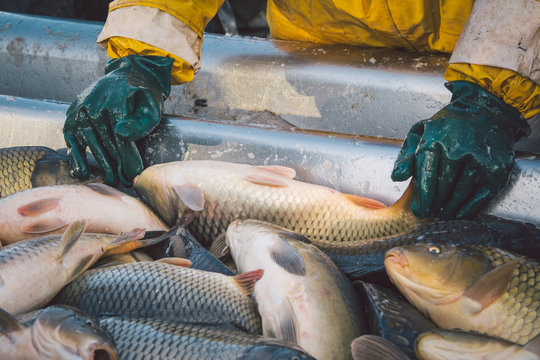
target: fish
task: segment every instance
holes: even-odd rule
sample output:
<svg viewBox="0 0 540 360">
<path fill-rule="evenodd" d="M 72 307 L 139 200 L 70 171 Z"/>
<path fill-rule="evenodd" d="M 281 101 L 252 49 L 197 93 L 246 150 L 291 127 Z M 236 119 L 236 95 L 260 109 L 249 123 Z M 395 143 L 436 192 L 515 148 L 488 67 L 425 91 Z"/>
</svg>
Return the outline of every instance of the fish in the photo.
<svg viewBox="0 0 540 360">
<path fill-rule="evenodd" d="M 519 345 L 505 340 L 476 333 L 467 332 L 458 330 L 435 330 L 421 334 L 418 338 L 416 344 L 416 353 L 419 360 L 481 360 L 485 359 L 496 360 L 540 360 L 540 337 L 535 337 L 525 345 Z"/>
<path fill-rule="evenodd" d="M 357 338 L 351 343 L 352 355 L 353 360 L 410 360 L 410 358 L 398 347 L 390 341 L 382 337 L 368 334 L 369 335 L 363 335 Z"/>
<path fill-rule="evenodd" d="M 254 166 L 246 164 L 205 160 L 192 160 L 165 163 L 150 166 L 134 179 L 134 188 L 149 205 L 158 212 L 168 224 L 174 224 L 186 211 L 196 212 L 196 217 L 188 229 L 207 249 L 219 235 L 225 232 L 230 223 L 238 219 L 254 219 L 269 222 L 303 235 L 312 240 L 338 241 L 347 241 L 384 236 L 408 231 L 429 220 L 418 219 L 411 211 L 412 191 L 411 186 L 398 201 L 389 207 L 373 199 L 342 193 L 327 187 L 294 180 L 296 174 L 294 169 L 281 166 Z"/>
<path fill-rule="evenodd" d="M 117 254 L 104 257 L 102 257 L 94 264 L 92 268 L 112 266 L 128 263 L 148 261 L 149 262 L 154 260 L 142 250 L 135 250 L 130 252 L 121 254 Z"/>
<path fill-rule="evenodd" d="M 369 334 L 377 335 L 391 342 L 407 355 L 413 359 L 415 355 L 415 340 L 420 334 L 437 328 L 437 326 L 423 314 L 421 313 L 400 294 L 379 285 L 358 281 L 352 284 L 363 293 L 366 306 L 367 321 Z"/>
<path fill-rule="evenodd" d="M 0 308 L 0 358 L 15 360 L 69 359 L 92 360 L 118 360 L 118 353 L 113 339 L 110 333 L 100 326 L 98 321 L 73 308 L 65 306 L 50 306 L 24 315 L 21 320 L 16 318 L 4 310 Z"/>
<path fill-rule="evenodd" d="M 189 324 L 161 319 L 122 317 L 105 317 L 100 320 L 100 324 L 110 332 L 115 339 L 119 354 L 121 359 L 199 359 L 203 360 L 210 359 L 250 359 L 315 360 L 298 346 L 275 339 L 253 335 L 234 329 L 198 324 Z"/>
<path fill-rule="evenodd" d="M 446 329 L 458 328 L 464 330 L 473 331 L 500 338 L 523 345 L 540 333 L 540 286 L 538 280 L 540 276 L 540 266 L 537 261 L 497 248 L 481 245 L 456 246 L 433 243 L 429 244 L 413 245 L 393 248 L 386 253 L 385 266 L 390 279 L 413 305 L 432 320 L 439 328 Z"/>
<path fill-rule="evenodd" d="M 103 172 L 96 167 L 92 166 L 88 168 L 90 175 L 87 179 L 79 179 L 70 175 L 69 157 L 52 149 L 42 146 L 20 146 L 20 147 L 0 148 L 0 197 L 4 197 L 16 192 L 42 186 L 65 184 L 98 183 L 103 182 Z"/>
<path fill-rule="evenodd" d="M 0 308 L 14 315 L 34 310 L 45 305 L 67 284 L 82 273 L 94 263 L 103 255 L 118 253 L 135 249 L 144 245 L 145 240 L 141 240 L 145 234 L 143 229 L 134 229 L 129 232 L 118 235 L 98 234 L 83 234 L 86 228 L 86 220 L 81 220 L 70 224 L 62 235 L 53 235 L 19 242 L 0 248 Z"/>
<path fill-rule="evenodd" d="M 261 320 L 256 307 L 250 296 L 254 284 L 264 273 L 258 269 L 231 277 L 216 273 L 182 267 L 184 263 L 171 262 L 168 258 L 161 261 L 128 263 L 110 267 L 90 269 L 62 289 L 52 303 L 73 306 L 90 315 L 96 316 L 111 315 L 122 315 L 163 319 L 180 322 L 228 325 L 255 334 L 261 334 Z M 133 302 L 128 299 L 138 299 Z"/>
<path fill-rule="evenodd" d="M 379 271 L 384 271 L 384 257 L 386 252 L 394 247 L 413 244 L 434 242 L 455 245 L 481 244 L 501 248 L 527 256 L 535 256 L 540 260 L 540 230 L 532 224 L 519 221 L 513 221 L 490 215 L 481 215 L 469 220 L 460 220 L 438 221 L 421 225 L 409 232 L 370 239 L 364 239 L 345 242 L 323 241 L 311 241 L 314 245 L 323 250 L 350 279 L 354 281 Z"/>
<path fill-rule="evenodd" d="M 62 232 L 68 224 L 81 219 L 87 219 L 88 224 L 86 231 L 92 233 L 98 233 L 117 234 L 129 231 L 135 228 L 143 228 L 148 231 L 165 231 L 170 228 L 146 205 L 141 201 L 104 184 L 93 183 L 80 185 L 54 185 L 21 191 L 0 199 L 0 241 L 5 245 L 19 241 Z"/>
<path fill-rule="evenodd" d="M 362 305 L 350 282 L 323 252 L 309 243 L 305 237 L 281 227 L 257 220 L 235 220 L 227 229 L 226 240 L 239 272 L 251 271 L 259 268 L 264 270 L 264 275 L 255 285 L 253 293 L 262 319 L 263 335 L 273 337 L 297 344 L 317 359 L 338 359 L 351 357 L 351 341 L 365 332 L 365 322 Z"/>
</svg>

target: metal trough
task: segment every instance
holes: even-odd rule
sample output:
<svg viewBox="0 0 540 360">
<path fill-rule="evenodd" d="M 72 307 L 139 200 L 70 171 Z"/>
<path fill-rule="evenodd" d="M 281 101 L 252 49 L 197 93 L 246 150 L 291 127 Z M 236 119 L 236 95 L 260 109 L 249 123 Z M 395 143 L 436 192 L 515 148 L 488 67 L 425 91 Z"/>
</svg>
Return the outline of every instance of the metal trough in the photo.
<svg viewBox="0 0 540 360">
<path fill-rule="evenodd" d="M 398 198 L 407 184 L 391 182 L 390 172 L 401 141 L 411 124 L 431 115 L 448 101 L 449 93 L 444 89 L 442 75 L 447 60 L 445 56 L 421 55 L 383 50 L 365 50 L 341 46 L 314 46 L 298 43 L 249 38 L 207 35 L 203 45 L 203 68 L 192 83 L 175 87 L 165 107 L 167 118 L 141 145 L 147 165 L 180 159 L 211 159 L 259 164 L 276 164 L 294 167 L 300 180 L 327 185 L 343 192 L 366 195 L 390 204 Z M 102 75 L 107 54 L 94 42 L 103 24 L 96 23 L 0 13 L 0 105 L 1 147 L 24 145 L 43 145 L 55 148 L 63 148 L 62 127 L 68 105 L 80 91 Z M 498 216 L 527 221 L 540 225 L 540 159 L 532 153 L 540 153 L 540 131 L 536 127 L 530 138 L 518 145 L 527 154 L 521 154 L 509 185 L 487 212 Z"/>
</svg>

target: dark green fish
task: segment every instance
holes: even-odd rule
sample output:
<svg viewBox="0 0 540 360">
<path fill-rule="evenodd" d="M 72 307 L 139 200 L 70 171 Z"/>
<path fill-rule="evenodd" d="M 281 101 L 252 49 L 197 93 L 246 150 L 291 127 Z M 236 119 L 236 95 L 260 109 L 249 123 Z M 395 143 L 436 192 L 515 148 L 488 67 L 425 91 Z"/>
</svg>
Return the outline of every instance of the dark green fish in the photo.
<svg viewBox="0 0 540 360">
<path fill-rule="evenodd" d="M 531 224 L 503 219 L 498 217 L 483 215 L 471 220 L 462 220 L 442 221 L 423 225 L 407 233 L 393 236 L 346 242 L 312 241 L 312 243 L 324 251 L 349 278 L 356 280 L 372 273 L 384 270 L 384 256 L 386 251 L 394 247 L 420 243 L 429 243 L 434 242 L 454 245 L 481 244 L 497 247 L 531 257 L 540 257 L 540 230 Z"/>
<path fill-rule="evenodd" d="M 232 325 L 240 329 L 256 334 L 262 333 L 261 322 L 256 306 L 250 297 L 254 283 L 263 275 L 260 269 L 231 277 L 222 274 L 187 268 L 167 263 L 155 262 L 138 262 L 88 270 L 63 289 L 54 301 L 55 303 L 71 305 L 88 314 L 96 316 L 107 315 L 125 315 L 149 318 L 156 318 L 180 322 Z"/>
<path fill-rule="evenodd" d="M 72 359 L 85 360 L 117 360 L 117 351 L 112 336 L 100 326 L 96 320 L 82 313 L 76 309 L 66 306 L 52 306 L 23 315 L 17 319 L 2 309 L 0 309 L 0 358 L 14 360 Z"/>
<path fill-rule="evenodd" d="M 136 318 L 109 317 L 101 319 L 100 324 L 108 330 L 114 337 L 121 359 L 125 360 L 138 359 L 199 359 L 203 360 L 212 359 L 241 359 L 245 360 L 252 359 L 308 360 L 313 358 L 296 345 L 272 338 L 256 336 L 238 330 L 220 327 L 196 324 L 186 324 L 163 320 Z"/>
<path fill-rule="evenodd" d="M 61 184 L 75 184 L 97 182 L 102 182 L 103 176 L 102 171 L 92 166 L 89 167 L 90 177 L 83 180 L 70 176 L 70 169 L 68 157 L 49 148 L 40 146 L 21 146 L 21 147 L 0 148 L 0 197 L 6 196 L 15 192 L 30 189 L 36 187 Z"/>
<path fill-rule="evenodd" d="M 366 310 L 368 321 L 369 333 L 380 336 L 396 345 L 400 349 L 409 356 L 414 358 L 415 354 L 415 341 L 418 335 L 424 332 L 432 330 L 437 328 L 437 326 L 413 306 L 400 294 L 381 286 L 360 281 L 356 281 L 354 285 L 357 290 L 365 296 Z"/>
</svg>

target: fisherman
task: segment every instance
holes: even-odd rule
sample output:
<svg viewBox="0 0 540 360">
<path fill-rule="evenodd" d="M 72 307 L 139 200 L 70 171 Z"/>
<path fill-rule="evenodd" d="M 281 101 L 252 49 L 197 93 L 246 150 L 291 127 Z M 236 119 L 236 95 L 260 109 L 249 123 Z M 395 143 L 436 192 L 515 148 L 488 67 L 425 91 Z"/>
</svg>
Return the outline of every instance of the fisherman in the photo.
<svg viewBox="0 0 540 360">
<path fill-rule="evenodd" d="M 345 44 L 369 47 L 404 48 L 412 51 L 453 53 L 444 76 L 452 96 L 450 103 L 430 118 L 414 123 L 405 139 L 391 175 L 393 181 L 404 181 L 412 176 L 415 180 L 415 195 L 411 210 L 420 218 L 432 216 L 444 219 L 471 217 L 479 212 L 507 184 L 514 161 L 514 143 L 530 133 L 528 120 L 540 111 L 540 0 L 477 0 L 472 0 L 420 1 L 355 1 L 335 0 L 307 2 L 301 1 L 268 0 L 267 17 L 272 38 L 330 44 Z M 139 1 L 117 0 L 110 3 L 108 17 L 97 41 L 106 48 L 111 59 L 107 64 L 104 76 L 80 94 L 67 111 L 64 134 L 74 175 L 88 177 L 85 149 L 89 148 L 106 174 L 105 182 L 130 185 L 133 178 L 144 169 L 135 141 L 150 133 L 160 121 L 163 103 L 170 93 L 171 86 L 191 81 L 200 66 L 200 52 L 205 26 L 216 13 L 223 0 L 203 1 Z"/>
</svg>

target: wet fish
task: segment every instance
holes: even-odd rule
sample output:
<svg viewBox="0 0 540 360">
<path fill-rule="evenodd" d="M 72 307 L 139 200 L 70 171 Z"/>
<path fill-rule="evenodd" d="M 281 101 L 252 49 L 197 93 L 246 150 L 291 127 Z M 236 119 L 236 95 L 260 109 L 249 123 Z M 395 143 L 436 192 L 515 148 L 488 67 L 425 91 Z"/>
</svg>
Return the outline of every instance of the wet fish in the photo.
<svg viewBox="0 0 540 360">
<path fill-rule="evenodd" d="M 87 232 L 117 234 L 128 231 L 134 228 L 143 228 L 148 231 L 153 230 L 164 230 L 169 229 L 151 209 L 142 202 L 107 185 L 94 183 L 82 185 L 59 185 L 36 188 L 15 193 L 4 198 L 0 199 L 0 240 L 4 245 L 25 239 L 33 238 L 49 234 L 62 233 L 66 225 L 83 218 L 88 220 Z"/>
<path fill-rule="evenodd" d="M 485 359 L 494 360 L 540 360 L 540 337 L 533 338 L 530 342 L 523 346 L 499 338 L 489 337 L 484 335 L 456 330 L 436 330 L 422 334 L 418 339 L 416 352 L 417 356 L 420 360 L 481 360 Z"/>
<path fill-rule="evenodd" d="M 382 337 L 374 335 L 362 335 L 361 337 L 357 338 L 351 343 L 352 354 L 353 360 L 410 360 L 410 358 L 399 348 L 396 345 Z"/>
<path fill-rule="evenodd" d="M 421 245 L 398 247 L 387 252 L 385 262 L 386 269 L 390 278 L 411 303 L 430 318 L 439 327 L 445 329 L 459 328 L 464 330 L 475 331 L 498 337 L 523 345 L 540 333 L 540 321 L 538 317 L 540 310 L 540 286 L 537 279 L 540 275 L 540 266 L 538 262 L 500 249 L 478 245 L 458 247 L 449 245 L 427 244 Z"/>
<path fill-rule="evenodd" d="M 90 165 L 89 170 L 90 176 L 83 180 L 70 176 L 69 158 L 65 155 L 61 154 L 50 148 L 41 146 L 22 146 L 18 147 L 0 148 L 0 197 L 4 197 L 18 191 L 26 190 L 32 188 L 60 184 L 78 184 L 92 182 L 102 182 L 103 176 L 102 171 Z"/>
<path fill-rule="evenodd" d="M 261 359 L 302 360 L 314 359 L 296 345 L 270 338 L 257 336 L 233 329 L 197 324 L 187 324 L 164 320 L 137 318 L 108 317 L 101 319 L 100 323 L 114 336 L 121 359 L 151 359 L 155 360 L 166 359 L 246 359 L 257 360 Z"/>
<path fill-rule="evenodd" d="M 87 269 L 103 254 L 128 251 L 143 245 L 144 230 L 138 229 L 117 236 L 102 234 L 83 234 L 86 227 L 86 221 L 77 221 L 70 225 L 61 236 L 55 235 L 19 242 L 0 249 L 0 307 L 10 313 L 15 315 L 33 310 L 45 305 L 67 284 Z"/>
<path fill-rule="evenodd" d="M 150 261 L 154 261 L 151 257 L 144 252 L 140 250 L 137 250 L 122 254 L 118 254 L 102 257 L 94 264 L 93 268 L 99 267 L 103 267 L 112 266 L 129 263 L 137 262 Z"/>
<path fill-rule="evenodd" d="M 54 303 L 71 305 L 91 315 L 97 316 L 106 315 L 126 315 L 139 317 L 156 318 L 180 322 L 215 324 L 228 324 L 255 334 L 261 333 L 261 320 L 254 303 L 249 296 L 253 289 L 253 285 L 262 275 L 262 270 L 257 270 L 231 277 L 216 273 L 193 269 L 158 261 L 156 262 L 138 262 L 88 270 L 63 289 L 55 299 Z M 127 299 L 138 299 L 135 302 Z"/>
<path fill-rule="evenodd" d="M 398 293 L 378 285 L 358 281 L 354 283 L 355 288 L 361 287 L 364 294 L 366 306 L 366 310 L 368 322 L 369 334 L 377 335 L 391 342 L 406 354 L 412 358 L 415 356 L 415 341 L 419 334 L 438 328 L 435 324 L 427 318 Z"/>
<path fill-rule="evenodd" d="M 306 236 L 312 240 L 337 241 L 347 241 L 384 236 L 408 231 L 424 221 L 415 217 L 410 210 L 410 203 L 412 199 L 412 190 L 407 191 L 401 200 L 389 207 L 377 201 L 354 195 L 344 194 L 330 188 L 294 180 L 296 170 L 281 166 L 253 166 L 245 164 L 211 161 L 193 161 L 173 162 L 151 166 L 144 170 L 134 181 L 135 190 L 170 224 L 174 224 L 186 211 L 197 211 L 197 217 L 188 229 L 207 248 L 219 234 L 223 233 L 231 222 L 237 219 L 255 219 L 270 222 Z"/>
<path fill-rule="evenodd" d="M 254 294 L 262 321 L 264 335 L 296 343 L 317 359 L 334 359 L 351 358 L 351 340 L 363 334 L 365 327 L 361 304 L 349 281 L 337 268 L 327 256 L 314 246 L 308 243 L 306 238 L 281 227 L 255 220 L 238 220 L 229 225 L 227 232 L 227 242 L 239 271 L 249 271 L 260 268 L 264 269 L 264 276 L 255 285 Z"/>
<path fill-rule="evenodd" d="M 53 360 L 66 359 L 95 360 L 99 359 L 106 360 L 117 360 L 117 351 L 112 337 L 96 320 L 71 307 L 63 306 L 51 306 L 23 316 L 24 321 L 17 319 L 4 310 L 0 309 L 0 358 L 15 360 L 34 360 L 49 359 Z"/>
<path fill-rule="evenodd" d="M 384 271 L 384 256 L 387 250 L 397 246 L 421 243 L 430 243 L 434 242 L 455 245 L 479 244 L 493 246 L 529 256 L 536 256 L 540 260 L 540 230 L 532 224 L 508 220 L 494 216 L 482 215 L 470 220 L 462 220 L 440 221 L 422 225 L 404 234 L 393 235 L 372 239 L 367 239 L 345 242 L 323 241 L 312 241 L 313 244 L 325 252 L 347 276 L 353 280 L 359 279 L 369 274 L 379 271 Z"/>
</svg>

